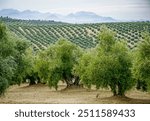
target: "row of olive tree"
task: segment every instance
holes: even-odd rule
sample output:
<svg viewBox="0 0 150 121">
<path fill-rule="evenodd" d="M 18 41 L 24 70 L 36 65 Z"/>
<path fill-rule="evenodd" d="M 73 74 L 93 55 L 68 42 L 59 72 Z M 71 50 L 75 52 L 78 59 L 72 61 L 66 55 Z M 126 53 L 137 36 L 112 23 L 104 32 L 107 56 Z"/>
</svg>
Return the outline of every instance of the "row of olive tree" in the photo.
<svg viewBox="0 0 150 121">
<path fill-rule="evenodd" d="M 104 27 L 100 32 L 98 36 L 99 44 L 95 48 L 87 50 L 83 50 L 79 47 L 65 39 L 62 39 L 54 44 L 50 45 L 46 50 L 41 51 L 36 55 L 29 46 L 29 43 L 23 40 L 21 40 L 7 32 L 6 27 L 2 24 L 0 24 L 0 86 L 0 95 L 3 94 L 7 87 L 11 84 L 20 84 L 27 79 L 31 80 L 30 81 L 30 85 L 40 82 L 43 83 L 47 83 L 50 87 L 54 87 L 57 91 L 59 81 L 62 81 L 66 83 L 67 87 L 76 86 L 80 86 L 80 83 L 82 83 L 90 89 L 92 85 L 96 85 L 96 89 L 103 88 L 110 88 L 114 95 L 124 96 L 126 92 L 134 86 L 138 82 L 139 88 L 149 89 L 150 85 L 150 36 L 146 33 L 144 40 L 133 52 L 127 48 L 125 41 L 119 41 L 115 39 L 115 33 L 108 29 Z"/>
<path fill-rule="evenodd" d="M 138 48 L 132 51 L 127 47 L 125 41 L 120 41 L 116 40 L 114 32 L 104 27 L 101 31 L 98 37 L 99 43 L 95 48 L 83 51 L 83 50 L 67 40 L 63 39 L 52 45 L 48 49 L 41 52 L 38 56 L 35 63 L 35 69 L 39 76 L 44 82 L 44 83 L 48 83 L 50 87 L 58 88 L 58 82 L 63 81 L 67 83 L 67 87 L 74 85 L 79 86 L 80 81 L 90 89 L 92 85 L 96 85 L 96 89 L 103 88 L 110 88 L 114 95 L 124 96 L 127 91 L 137 84 L 138 80 L 145 81 L 144 85 L 140 85 L 142 88 L 149 85 L 150 75 L 149 70 L 150 62 L 149 64 L 150 59 L 148 54 L 150 53 L 149 49 L 150 45 L 149 46 L 150 36 L 146 35 L 142 44 L 139 44 Z"/>
</svg>

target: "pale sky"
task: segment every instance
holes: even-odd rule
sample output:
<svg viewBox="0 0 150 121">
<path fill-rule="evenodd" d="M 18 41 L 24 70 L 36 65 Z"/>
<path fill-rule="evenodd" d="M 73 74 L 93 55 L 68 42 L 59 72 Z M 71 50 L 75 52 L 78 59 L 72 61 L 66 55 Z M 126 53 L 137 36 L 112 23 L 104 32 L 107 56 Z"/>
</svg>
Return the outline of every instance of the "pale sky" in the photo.
<svg viewBox="0 0 150 121">
<path fill-rule="evenodd" d="M 56 13 L 64 15 L 66 15 L 70 13 L 74 13 L 78 11 L 87 11 L 94 12 L 99 15 L 104 16 L 109 16 L 118 19 L 130 20 L 130 19 L 134 20 L 135 19 L 146 19 L 150 20 L 150 0 L 0 0 L 0 9 L 6 9 L 11 8 L 16 9 L 21 11 L 26 10 L 35 10 L 41 12 L 45 12 Z"/>
</svg>

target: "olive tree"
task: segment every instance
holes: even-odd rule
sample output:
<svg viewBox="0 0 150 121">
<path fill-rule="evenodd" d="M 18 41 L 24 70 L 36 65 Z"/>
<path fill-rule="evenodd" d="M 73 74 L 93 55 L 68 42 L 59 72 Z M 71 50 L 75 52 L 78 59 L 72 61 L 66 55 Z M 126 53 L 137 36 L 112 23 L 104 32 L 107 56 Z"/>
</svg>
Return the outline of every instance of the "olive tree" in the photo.
<svg viewBox="0 0 150 121">
<path fill-rule="evenodd" d="M 144 35 L 143 41 L 140 43 L 139 44 L 135 50 L 134 51 L 134 57 L 133 66 L 132 70 L 133 74 L 134 77 L 137 82 L 137 88 L 139 89 L 143 88 L 141 89 L 145 91 L 150 90 L 150 34 L 146 33 Z"/>
<path fill-rule="evenodd" d="M 5 90 L 9 87 L 9 85 L 15 84 L 19 84 L 21 83 L 24 76 L 24 70 L 26 70 L 26 65 L 24 60 L 23 57 L 24 56 L 26 51 L 30 45 L 28 41 L 17 37 L 15 34 L 11 33 L 3 23 L 0 23 L 0 95 L 4 94 Z"/>
<path fill-rule="evenodd" d="M 75 77 L 73 73 L 72 73 L 74 65 L 76 64 L 78 59 L 81 54 L 81 52 L 79 48 L 74 44 L 65 39 L 62 39 L 57 42 L 49 47 L 48 49 L 43 52 L 40 53 L 38 58 L 39 58 L 37 62 L 36 67 L 38 71 L 38 73 L 41 79 L 44 80 L 48 83 L 50 87 L 54 87 L 56 90 L 58 87 L 58 83 L 60 80 L 66 82 L 67 86 L 68 87 L 69 87 L 73 85 L 79 85 L 79 78 Z"/>
<path fill-rule="evenodd" d="M 11 80 L 14 73 L 14 70 L 16 66 L 14 59 L 15 60 L 13 56 L 14 50 L 14 43 L 8 39 L 7 30 L 6 26 L 2 23 L 0 23 L 0 95 L 3 95 L 5 91 L 9 85 L 10 81 Z"/>
<path fill-rule="evenodd" d="M 95 52 L 89 52 L 93 54 L 86 54 L 81 57 L 79 62 L 79 66 L 78 66 L 75 68 L 76 72 L 79 76 L 84 84 L 89 87 L 93 84 L 94 85 L 96 85 L 96 88 L 99 89 L 100 87 L 105 88 L 110 88 L 114 95 L 124 96 L 126 91 L 132 88 L 133 85 L 135 84 L 133 79 L 132 78 L 131 69 L 130 69 L 132 65 L 130 57 L 129 51 L 125 43 L 120 42 L 115 39 L 115 33 L 108 29 L 104 27 L 101 31 L 99 35 L 98 34 L 99 43 L 96 48 L 97 49 L 91 50 Z"/>
</svg>

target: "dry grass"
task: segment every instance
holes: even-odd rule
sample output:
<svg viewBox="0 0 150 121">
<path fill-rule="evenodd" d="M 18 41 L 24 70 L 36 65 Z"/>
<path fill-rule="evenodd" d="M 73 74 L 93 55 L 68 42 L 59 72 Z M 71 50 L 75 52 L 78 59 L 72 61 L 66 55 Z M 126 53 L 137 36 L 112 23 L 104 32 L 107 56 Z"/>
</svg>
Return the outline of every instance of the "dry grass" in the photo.
<svg viewBox="0 0 150 121">
<path fill-rule="evenodd" d="M 28 86 L 27 84 L 23 84 L 20 86 L 11 86 L 7 91 L 5 95 L 6 96 L 0 97 L 0 103 L 4 103 L 8 104 L 12 103 L 13 104 L 19 103 L 32 104 L 38 104 L 42 103 L 47 104 L 45 103 L 56 104 L 105 104 L 146 104 L 144 103 L 150 104 L 150 94 L 145 92 L 141 92 L 136 90 L 132 90 L 127 93 L 126 96 L 127 97 L 116 97 L 112 96 L 112 94 L 110 90 L 106 90 L 102 89 L 101 90 L 97 90 L 91 89 L 93 90 L 88 90 L 84 88 L 78 88 L 64 89 L 65 87 L 65 85 L 60 85 L 58 91 L 55 91 L 55 89 L 49 89 L 49 87 L 45 85 L 40 84 L 32 86 Z"/>
</svg>

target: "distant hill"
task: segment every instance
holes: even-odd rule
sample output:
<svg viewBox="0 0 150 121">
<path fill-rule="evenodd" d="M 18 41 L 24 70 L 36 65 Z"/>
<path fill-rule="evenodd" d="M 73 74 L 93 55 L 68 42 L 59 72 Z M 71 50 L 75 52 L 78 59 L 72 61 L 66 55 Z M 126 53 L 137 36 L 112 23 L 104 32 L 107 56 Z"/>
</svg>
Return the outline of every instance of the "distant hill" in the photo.
<svg viewBox="0 0 150 121">
<path fill-rule="evenodd" d="M 33 20 L 50 20 L 66 22 L 71 23 L 92 23 L 109 22 L 116 22 L 116 20 L 115 19 L 110 17 L 106 17 L 100 16 L 92 12 L 88 12 L 82 11 L 75 13 L 71 13 L 65 16 L 59 14 L 47 13 L 43 13 L 36 11 L 27 10 L 23 11 L 19 11 L 14 9 L 4 9 L 0 10 L 0 16 L 7 17 L 9 17 L 19 19 L 30 20 L 28 19 Z"/>
<path fill-rule="evenodd" d="M 88 23 L 86 22 L 91 23 L 106 22 L 115 22 L 116 20 L 110 17 L 106 17 L 100 16 L 92 12 L 79 11 L 81 12 L 73 13 L 69 14 L 67 17 L 68 20 L 71 21 L 76 21 L 74 22 L 78 21 L 80 23 Z"/>
</svg>

